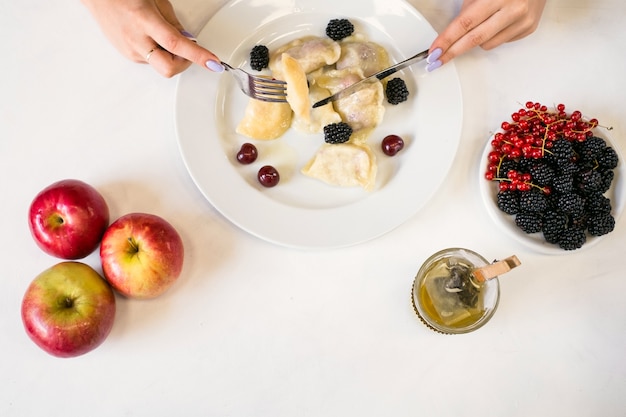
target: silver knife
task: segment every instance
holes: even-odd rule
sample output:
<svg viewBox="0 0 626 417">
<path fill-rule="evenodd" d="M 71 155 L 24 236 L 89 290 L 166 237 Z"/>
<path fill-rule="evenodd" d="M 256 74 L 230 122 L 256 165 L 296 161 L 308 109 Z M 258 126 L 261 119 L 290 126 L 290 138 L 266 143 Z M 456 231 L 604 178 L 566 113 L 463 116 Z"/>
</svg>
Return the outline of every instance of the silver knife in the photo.
<svg viewBox="0 0 626 417">
<path fill-rule="evenodd" d="M 312 107 L 316 108 L 352 94 L 366 84 L 376 80 L 381 80 L 414 63 L 424 59 L 428 56 L 428 49 L 421 52 L 399 63 L 385 69 L 357 82 L 342 90 L 326 98 L 315 103 Z"/>
</svg>

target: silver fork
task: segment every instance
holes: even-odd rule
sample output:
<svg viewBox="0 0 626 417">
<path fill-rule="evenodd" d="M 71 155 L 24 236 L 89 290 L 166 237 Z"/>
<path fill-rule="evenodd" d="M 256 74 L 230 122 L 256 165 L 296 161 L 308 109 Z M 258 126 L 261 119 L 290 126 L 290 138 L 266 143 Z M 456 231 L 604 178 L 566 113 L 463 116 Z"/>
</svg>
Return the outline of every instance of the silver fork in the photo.
<svg viewBox="0 0 626 417">
<path fill-rule="evenodd" d="M 286 81 L 278 80 L 267 77 L 252 75 L 240 68 L 235 68 L 224 62 L 221 62 L 225 69 L 232 74 L 242 91 L 251 98 L 267 102 L 286 103 Z"/>
</svg>

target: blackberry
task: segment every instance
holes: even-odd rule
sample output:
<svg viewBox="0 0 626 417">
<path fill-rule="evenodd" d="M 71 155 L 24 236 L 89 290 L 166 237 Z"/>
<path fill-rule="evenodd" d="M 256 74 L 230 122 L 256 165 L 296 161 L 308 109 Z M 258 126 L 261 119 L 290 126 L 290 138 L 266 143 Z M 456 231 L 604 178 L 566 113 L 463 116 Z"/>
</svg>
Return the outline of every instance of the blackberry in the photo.
<svg viewBox="0 0 626 417">
<path fill-rule="evenodd" d="M 588 218 L 587 223 L 588 232 L 593 236 L 601 236 L 611 232 L 615 226 L 615 221 L 614 217 L 610 214 L 599 214 Z"/>
<path fill-rule="evenodd" d="M 557 164 L 558 168 L 558 172 L 562 175 L 571 175 L 575 174 L 579 172 L 581 167 L 576 162 L 570 161 L 562 161 Z"/>
<path fill-rule="evenodd" d="M 326 125 L 323 129 L 325 142 L 331 144 L 337 144 L 344 143 L 348 141 L 353 131 L 351 127 L 347 123 L 343 122 L 339 122 Z"/>
<path fill-rule="evenodd" d="M 611 186 L 615 173 L 611 170 L 605 170 L 607 171 L 602 171 L 601 174 L 602 182 L 600 187 L 599 192 L 603 193 L 609 190 Z"/>
<path fill-rule="evenodd" d="M 533 212 L 519 212 L 515 217 L 515 223 L 520 229 L 526 233 L 530 234 L 540 232 L 542 229 L 542 218 L 541 214 Z"/>
<path fill-rule="evenodd" d="M 602 181 L 602 175 L 596 170 L 588 170 L 580 172 L 576 175 L 575 180 L 575 186 L 581 193 L 586 194 L 590 194 L 601 190 L 603 182 Z"/>
<path fill-rule="evenodd" d="M 404 80 L 400 78 L 393 78 L 387 82 L 385 91 L 388 102 L 393 105 L 396 105 L 407 100 L 409 95 L 408 89 Z"/>
<path fill-rule="evenodd" d="M 500 210 L 510 215 L 516 214 L 519 210 L 519 195 L 517 191 L 512 191 L 508 190 L 506 191 L 500 191 L 497 196 L 497 204 Z"/>
<path fill-rule="evenodd" d="M 260 71 L 268 67 L 269 63 L 269 50 L 266 46 L 262 45 L 255 45 L 250 52 L 250 65 L 253 70 Z"/>
<path fill-rule="evenodd" d="M 569 228 L 561 233 L 559 241 L 559 245 L 562 249 L 567 250 L 573 250 L 578 249 L 582 247 L 586 241 L 586 234 L 584 230 L 580 228 Z"/>
<path fill-rule="evenodd" d="M 606 147 L 598 156 L 597 161 L 600 167 L 606 169 L 613 169 L 617 167 L 618 163 L 618 157 L 616 151 L 611 147 Z"/>
<path fill-rule="evenodd" d="M 542 192 L 534 191 L 529 191 L 521 193 L 519 200 L 519 207 L 520 211 L 530 212 L 534 212 L 536 213 L 545 211 L 548 207 L 548 203 L 546 197 Z"/>
<path fill-rule="evenodd" d="M 571 142 L 566 139 L 561 139 L 556 140 L 552 142 L 552 148 L 550 148 L 550 152 L 553 157 L 558 161 L 568 162 L 572 159 L 574 155 L 574 151 Z"/>
<path fill-rule="evenodd" d="M 585 204 L 585 212 L 591 216 L 598 215 L 603 215 L 610 214 L 612 208 L 610 199 L 606 197 L 600 193 L 596 193 L 587 197 Z"/>
<path fill-rule="evenodd" d="M 601 138 L 594 136 L 581 142 L 577 142 L 574 146 L 577 153 L 582 161 L 593 161 L 597 159 L 606 147 L 606 142 Z"/>
<path fill-rule="evenodd" d="M 573 192 L 568 193 L 564 193 L 556 197 L 556 203 L 557 209 L 568 215 L 576 216 L 582 214 L 584 211 L 584 199 L 579 195 Z"/>
<path fill-rule="evenodd" d="M 535 161 L 534 159 L 528 158 L 521 158 L 518 162 L 518 171 L 521 172 L 528 173 L 532 165 L 534 165 Z"/>
<path fill-rule="evenodd" d="M 562 233 L 567 229 L 568 221 L 568 217 L 564 214 L 560 212 L 556 211 L 549 211 L 544 215 L 542 225 L 542 230 L 545 240 L 549 243 L 555 244 L 559 242 Z"/>
<path fill-rule="evenodd" d="M 328 23 L 326 29 L 326 35 L 332 39 L 338 41 L 345 38 L 349 36 L 353 33 L 354 29 L 353 24 L 349 20 L 345 19 L 331 19 Z"/>
<path fill-rule="evenodd" d="M 513 170 L 517 171 L 519 167 L 518 166 L 518 162 L 512 159 L 508 159 L 503 161 L 502 162 L 498 168 L 497 177 L 500 178 L 506 178 L 509 171 Z"/>
<path fill-rule="evenodd" d="M 568 193 L 573 191 L 573 182 L 574 182 L 572 174 L 563 174 L 557 176 L 553 179 L 552 188 L 555 191 L 559 193 Z"/>
<path fill-rule="evenodd" d="M 533 183 L 543 186 L 547 186 L 552 185 L 555 176 L 555 172 L 553 168 L 544 162 L 536 162 L 530 167 L 529 172 L 533 180 Z"/>
</svg>

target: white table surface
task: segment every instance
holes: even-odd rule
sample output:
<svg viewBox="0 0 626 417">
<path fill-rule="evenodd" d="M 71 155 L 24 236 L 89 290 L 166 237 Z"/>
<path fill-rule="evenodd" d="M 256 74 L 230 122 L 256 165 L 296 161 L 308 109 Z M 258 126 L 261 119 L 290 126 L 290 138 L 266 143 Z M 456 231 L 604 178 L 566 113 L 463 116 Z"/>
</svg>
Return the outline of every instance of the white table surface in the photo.
<svg viewBox="0 0 626 417">
<path fill-rule="evenodd" d="M 550 0 L 535 35 L 489 52 L 477 49 L 456 60 L 464 97 L 464 117 L 461 143 L 448 178 L 429 204 L 401 227 L 373 241 L 335 251 L 302 251 L 273 245 L 239 230 L 210 206 L 192 182 L 178 152 L 173 113 L 176 79 L 163 79 L 149 67 L 128 62 L 112 48 L 79 1 L 3 0 L 0 6 L 1 77 L 0 82 L 0 216 L 3 226 L 0 235 L 0 416 L 398 416 L 624 416 L 626 412 L 626 281 L 623 267 L 626 219 L 619 221 L 614 232 L 592 248 L 559 256 L 538 254 L 506 236 L 490 220 L 479 197 L 475 172 L 487 137 L 522 103 L 528 100 L 577 108 L 614 127 L 613 136 L 622 152 L 626 151 L 626 57 L 624 53 L 626 5 L 622 0 Z M 152 301 L 117 299 L 118 314 L 111 335 L 98 349 L 78 358 L 60 359 L 47 355 L 27 338 L 20 319 L 21 297 L 32 278 L 58 261 L 37 249 L 27 229 L 27 208 L 37 191 L 62 178 L 79 178 L 97 187 L 109 202 L 112 218 L 134 210 L 155 213 L 171 221 L 183 236 L 187 251 L 183 276 L 167 294 Z M 517 254 L 523 265 L 501 279 L 501 303 L 495 317 L 480 331 L 460 336 L 443 336 L 427 330 L 415 317 L 409 299 L 412 280 L 422 261 L 434 251 L 451 246 L 469 247 L 492 259 Z M 176 0 L 176 10 L 188 29 L 197 33 L 223 2 Z M 411 1 L 438 31 L 455 15 L 460 1 Z M 99 269 L 96 253 L 83 260 Z M 452 199 L 463 201 L 462 214 Z"/>
</svg>

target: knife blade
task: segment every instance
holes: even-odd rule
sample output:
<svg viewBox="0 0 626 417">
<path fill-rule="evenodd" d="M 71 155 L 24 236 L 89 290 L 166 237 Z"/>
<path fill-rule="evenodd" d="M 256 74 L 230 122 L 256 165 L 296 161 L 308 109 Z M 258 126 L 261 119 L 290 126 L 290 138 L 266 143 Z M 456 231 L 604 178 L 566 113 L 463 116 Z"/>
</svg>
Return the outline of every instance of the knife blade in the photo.
<svg viewBox="0 0 626 417">
<path fill-rule="evenodd" d="M 428 55 L 428 50 L 425 50 L 403 61 L 378 72 L 364 79 L 359 81 L 332 95 L 313 104 L 312 108 L 316 108 L 350 95 L 357 91 L 365 85 L 370 83 L 370 82 L 384 79 L 406 67 L 426 58 Z"/>
</svg>

